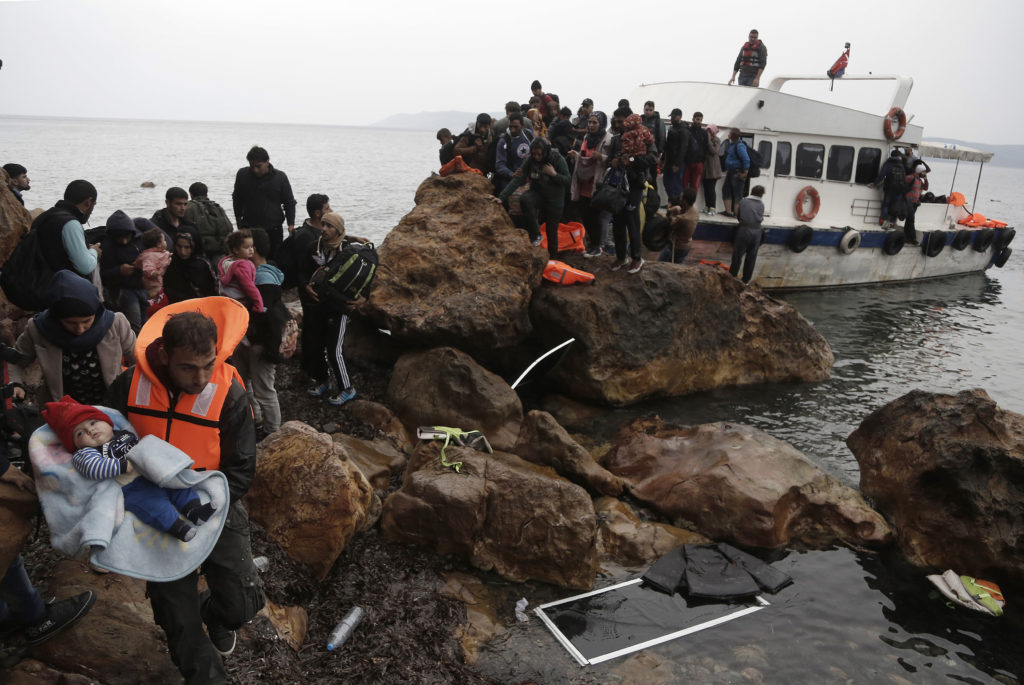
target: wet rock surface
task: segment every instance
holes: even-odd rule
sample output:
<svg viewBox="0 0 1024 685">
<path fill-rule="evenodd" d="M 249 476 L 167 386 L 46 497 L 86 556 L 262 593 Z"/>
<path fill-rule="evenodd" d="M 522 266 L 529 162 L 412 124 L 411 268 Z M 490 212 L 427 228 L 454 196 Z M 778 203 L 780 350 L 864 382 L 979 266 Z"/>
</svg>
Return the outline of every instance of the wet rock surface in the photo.
<svg viewBox="0 0 1024 685">
<path fill-rule="evenodd" d="M 22 490 L 6 482 L 0 482 L 0 539 L 0 569 L 7 569 L 23 547 L 34 527 L 34 521 L 39 505 L 36 495 Z"/>
<path fill-rule="evenodd" d="M 562 426 L 547 412 L 533 410 L 527 413 L 523 421 L 519 436 L 513 452 L 528 461 L 551 467 L 562 476 L 596 493 L 617 497 L 622 491 L 624 486 L 622 479 L 609 472 L 597 463 L 586 449 L 574 440 Z"/>
<path fill-rule="evenodd" d="M 529 334 L 531 326 L 528 314 L 528 304 L 548 258 L 543 250 L 532 247 L 524 232 L 515 228 L 505 211 L 491 200 L 492 185 L 478 174 L 461 174 L 447 177 L 430 177 L 421 184 L 415 196 L 416 207 L 400 221 L 380 246 L 381 267 L 371 294 L 371 316 L 397 338 L 417 347 L 451 345 L 468 350 L 484 350 L 515 346 Z"/>
<path fill-rule="evenodd" d="M 885 520 L 866 503 L 860 494 L 825 473 L 792 446 L 755 428 L 727 423 L 713 423 L 690 428 L 671 427 L 657 418 L 637 419 L 621 429 L 605 461 L 606 468 L 631 482 L 631 494 L 680 524 L 712 538 L 760 548 L 778 548 L 792 542 L 819 549 L 840 542 L 853 545 L 882 545 L 891 539 L 891 531 Z"/>
<path fill-rule="evenodd" d="M 561 392 L 574 398 L 611 405 L 631 404 L 647 397 L 681 395 L 723 386 L 771 382 L 819 381 L 828 377 L 834 358 L 827 342 L 796 309 L 738 281 L 715 267 L 686 267 L 650 262 L 636 275 L 610 271 L 611 264 L 592 265 L 578 257 L 567 258 L 567 262 L 596 273 L 597 279 L 592 287 L 543 286 L 536 291 L 529 310 L 537 338 L 550 347 L 573 336 L 577 342 L 554 373 Z"/>
<path fill-rule="evenodd" d="M 479 569 L 493 571 L 510 580 L 538 579 L 565 587 L 590 589 L 596 573 L 596 521 L 591 500 L 586 491 L 549 470 L 503 452 L 488 454 L 465 447 L 447 446 L 446 458 L 449 463 L 461 463 L 458 471 L 442 464 L 440 442 L 421 443 L 411 457 L 401 487 L 386 499 L 380 527 L 384 536 L 392 541 L 428 546 L 440 554 L 457 554 Z"/>
<path fill-rule="evenodd" d="M 861 467 L 861 490 L 893 523 L 901 549 L 911 563 L 995 580 L 1008 589 L 1024 590 L 1024 438 L 1024 415 L 1000 409 L 984 390 L 971 390 L 952 395 L 913 391 L 870 414 L 846 441 Z"/>
</svg>

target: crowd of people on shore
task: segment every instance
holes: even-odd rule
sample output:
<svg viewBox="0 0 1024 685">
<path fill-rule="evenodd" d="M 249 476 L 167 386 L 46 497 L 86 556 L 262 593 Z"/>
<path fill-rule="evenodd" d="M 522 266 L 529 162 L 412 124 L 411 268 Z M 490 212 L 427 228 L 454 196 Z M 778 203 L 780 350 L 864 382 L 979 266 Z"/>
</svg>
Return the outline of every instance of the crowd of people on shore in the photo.
<svg viewBox="0 0 1024 685">
<path fill-rule="evenodd" d="M 44 382 L 36 400 L 47 405 L 45 416 L 85 479 L 116 478 L 125 494 L 126 508 L 146 523 L 187 543 L 214 511 L 191 492 L 167 492 L 133 473 L 129 454 L 137 439 L 112 430 L 113 420 L 95 406 L 118 409 L 140 437 L 153 435 L 186 452 L 198 468 L 221 470 L 231 493 L 226 523 L 202 569 L 209 589 L 199 594 L 196 571 L 177 581 L 146 584 L 156 620 L 166 633 L 171 656 L 188 683 L 226 683 L 222 658 L 234 650 L 235 630 L 263 607 L 263 594 L 251 554 L 247 513 L 240 502 L 254 478 L 256 440 L 280 428 L 281 414 L 276 387 L 276 366 L 295 350 L 299 331 L 282 300 L 283 289 L 296 286 L 303 311 L 301 366 L 312 382 L 308 394 L 342 406 L 357 395 L 341 353 L 349 312 L 361 302 L 324 294 L 324 276 L 350 244 L 367 241 L 347 234 L 344 218 L 331 210 L 329 196 L 316 192 L 306 199 L 307 221 L 295 228 L 295 200 L 286 174 L 271 165 L 267 151 L 256 145 L 236 176 L 233 195 L 234 225 L 201 182 L 166 190 L 165 205 L 150 218 L 132 217 L 117 209 L 100 228 L 84 229 L 98 201 L 96 187 L 85 179 L 70 182 L 58 203 L 35 218 L 25 238 L 34 233 L 32 262 L 45 272 L 46 307 L 32 316 L 13 346 L 9 368 L 14 400 L 25 399 L 26 366 L 37 360 Z M 30 581 L 19 554 L 0 580 L 0 635 L 21 634 L 28 645 L 39 644 L 81 619 L 97 600 L 91 590 L 47 605 Z M 34 492 L 35 481 L 9 460 L 0 445 L 0 481 Z M 7 163 L 8 187 L 20 202 L 31 187 L 25 167 Z"/>
</svg>

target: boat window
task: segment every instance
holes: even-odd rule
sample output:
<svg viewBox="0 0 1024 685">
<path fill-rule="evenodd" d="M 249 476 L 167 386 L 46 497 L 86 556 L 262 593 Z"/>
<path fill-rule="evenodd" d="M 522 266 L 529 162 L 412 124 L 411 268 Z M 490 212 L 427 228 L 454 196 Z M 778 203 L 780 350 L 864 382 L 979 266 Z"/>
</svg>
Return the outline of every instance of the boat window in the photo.
<svg viewBox="0 0 1024 685">
<path fill-rule="evenodd" d="M 824 165 L 824 144 L 814 144 L 802 143 L 797 146 L 797 150 L 795 168 L 795 175 L 799 177 L 812 178 L 821 178 Z"/>
<path fill-rule="evenodd" d="M 772 145 L 771 141 L 763 140 L 758 143 L 758 151 L 762 159 L 761 169 L 767 169 L 771 168 L 772 152 Z"/>
<path fill-rule="evenodd" d="M 856 172 L 855 183 L 860 184 L 867 184 L 873 182 L 876 178 L 880 170 L 882 151 L 877 148 L 864 147 L 860 149 L 858 154 Z"/>
<path fill-rule="evenodd" d="M 791 143 L 787 142 L 779 142 L 776 149 L 775 176 L 789 175 L 791 171 L 791 158 L 792 152 L 791 147 Z"/>
<path fill-rule="evenodd" d="M 827 170 L 826 175 L 827 180 L 849 182 L 852 176 L 854 156 L 854 150 L 853 146 L 832 145 L 829 149 Z"/>
</svg>

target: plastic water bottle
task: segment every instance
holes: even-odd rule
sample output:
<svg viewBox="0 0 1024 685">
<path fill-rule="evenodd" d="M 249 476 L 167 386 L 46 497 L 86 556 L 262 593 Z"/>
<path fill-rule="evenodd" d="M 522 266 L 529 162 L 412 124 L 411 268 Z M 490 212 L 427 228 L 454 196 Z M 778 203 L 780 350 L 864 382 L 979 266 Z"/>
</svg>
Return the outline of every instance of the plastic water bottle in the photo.
<svg viewBox="0 0 1024 685">
<path fill-rule="evenodd" d="M 348 613 L 340 623 L 338 623 L 331 633 L 327 643 L 327 650 L 334 651 L 340 648 L 349 638 L 365 615 L 364 610 L 357 606 Z"/>
<path fill-rule="evenodd" d="M 265 556 L 258 556 L 253 559 L 254 564 L 259 572 L 264 572 L 268 569 L 270 564 L 269 559 Z"/>
</svg>

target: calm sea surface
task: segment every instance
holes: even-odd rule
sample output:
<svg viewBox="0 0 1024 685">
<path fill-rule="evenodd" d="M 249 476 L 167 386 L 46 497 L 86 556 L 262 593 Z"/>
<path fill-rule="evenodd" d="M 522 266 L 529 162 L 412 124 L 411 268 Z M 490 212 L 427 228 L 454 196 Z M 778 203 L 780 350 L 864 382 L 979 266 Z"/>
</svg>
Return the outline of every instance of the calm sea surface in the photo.
<svg viewBox="0 0 1024 685">
<path fill-rule="evenodd" d="M 818 384 L 772 385 L 722 390 L 608 412 L 592 429 L 605 434 L 632 416 L 658 411 L 667 421 L 690 425 L 725 420 L 751 424 L 791 443 L 847 484 L 857 486 L 859 470 L 844 441 L 868 413 L 914 388 L 944 392 L 983 387 L 1003 408 L 1024 413 L 1024 376 L 1017 349 L 1024 331 L 1024 244 L 1014 241 L 1015 254 L 1002 270 L 925 283 L 784 296 L 829 340 L 837 359 L 830 380 Z M 749 617 L 651 649 L 647 665 L 668 677 L 657 682 L 758 682 L 784 683 L 879 682 L 1018 682 L 1024 679 L 1024 662 L 1019 645 L 1022 622 L 1016 615 L 997 620 L 950 610 L 929 596 L 930 584 L 896 560 L 844 550 L 787 554 L 775 564 L 796 578 L 796 583 L 771 599 L 772 606 Z M 50 207 L 71 178 L 85 178 L 96 184 L 100 196 L 92 225 L 101 225 L 115 209 L 146 218 L 163 206 L 164 189 L 203 180 L 210 188 L 210 196 L 229 210 L 234 175 L 253 143 L 268 148 L 273 165 L 287 173 L 299 202 L 299 222 L 305 216 L 304 199 L 314 191 L 329 194 L 332 207 L 344 215 L 350 231 L 379 242 L 412 206 L 415 188 L 437 165 L 437 144 L 429 132 L 314 126 L 12 118 L 0 117 L 0 162 L 16 161 L 28 167 L 33 187 L 26 195 L 28 207 Z M 581 670 L 535 621 L 515 628 L 484 652 L 479 665 L 490 676 L 518 682 L 532 677 L 539 682 L 607 682 L 626 675 L 624 659 Z M 1024 170 L 985 166 L 976 210 L 1019 227 L 1024 216 Z M 961 164 L 955 187 L 972 200 L 978 165 Z M 948 192 L 954 165 L 933 160 L 933 191 Z M 560 595 L 544 588 L 525 587 L 531 605 Z M 1011 614 L 1024 600 L 1008 597 Z M 155 189 L 139 188 L 142 181 L 154 181 Z"/>
</svg>

